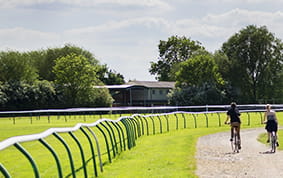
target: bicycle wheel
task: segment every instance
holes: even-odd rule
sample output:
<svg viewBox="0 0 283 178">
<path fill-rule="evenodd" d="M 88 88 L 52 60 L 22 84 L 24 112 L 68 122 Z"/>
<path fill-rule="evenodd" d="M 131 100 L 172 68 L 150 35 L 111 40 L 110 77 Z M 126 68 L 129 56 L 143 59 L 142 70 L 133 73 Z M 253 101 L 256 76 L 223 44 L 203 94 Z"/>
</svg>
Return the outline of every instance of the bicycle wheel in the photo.
<svg viewBox="0 0 283 178">
<path fill-rule="evenodd" d="M 238 137 L 236 133 L 234 133 L 234 151 L 235 153 L 239 153 L 239 141 Z"/>
<path fill-rule="evenodd" d="M 234 153 L 235 151 L 234 138 L 234 136 L 231 142 L 231 148 Z"/>
<path fill-rule="evenodd" d="M 239 153 L 239 140 L 236 129 L 234 126 L 233 131 L 233 139 L 231 143 L 233 153 L 234 152 L 235 153 Z"/>
<path fill-rule="evenodd" d="M 277 147 L 276 143 L 277 141 L 275 132 L 273 131 L 271 134 L 271 140 L 270 138 L 271 142 L 271 152 L 275 153 L 276 151 L 276 145 Z"/>
</svg>

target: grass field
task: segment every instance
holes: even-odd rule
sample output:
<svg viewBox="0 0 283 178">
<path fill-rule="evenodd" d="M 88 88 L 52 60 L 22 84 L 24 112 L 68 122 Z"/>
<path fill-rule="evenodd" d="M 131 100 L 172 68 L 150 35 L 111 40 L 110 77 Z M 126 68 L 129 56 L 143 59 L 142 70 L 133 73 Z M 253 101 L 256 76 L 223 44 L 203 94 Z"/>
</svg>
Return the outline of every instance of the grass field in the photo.
<svg viewBox="0 0 283 178">
<path fill-rule="evenodd" d="M 183 115 L 169 115 L 169 126 L 167 125 L 165 117 L 161 117 L 147 118 L 148 126 L 143 135 L 136 140 L 136 146 L 130 150 L 124 151 L 120 150 L 110 165 L 106 151 L 106 147 L 101 132 L 96 128 L 91 128 L 98 136 L 100 143 L 100 147 L 103 154 L 102 159 L 104 166 L 104 173 L 99 172 L 99 177 L 182 177 L 194 176 L 194 171 L 196 166 L 194 157 L 195 149 L 195 144 L 199 136 L 221 131 L 230 130 L 228 126 L 223 124 L 226 118 L 225 114 L 201 114 L 197 115 L 187 114 Z M 0 141 L 13 136 L 38 133 L 53 127 L 71 127 L 80 122 L 89 123 L 93 123 L 102 117 L 100 116 L 63 116 L 58 119 L 58 116 L 46 117 L 39 118 L 34 117 L 16 118 L 16 121 L 11 118 L 1 118 Z M 32 177 L 33 173 L 32 168 L 26 158 L 14 147 L 10 147 L 0 151 L 0 161 L 9 171 L 13 177 Z M 39 170 L 42 177 L 57 177 L 57 168 L 54 160 L 50 152 L 37 141 L 21 143 L 22 145 L 33 157 L 38 165 Z M 71 172 L 67 153 L 65 149 L 53 135 L 43 139 L 47 142 L 55 149 L 62 163 L 62 168 L 64 177 L 69 177 Z M 78 177 L 84 177 L 79 149 L 74 141 L 67 132 L 58 134 L 63 137 L 71 148 Z M 88 175 L 94 175 L 94 171 L 92 161 L 90 161 L 92 156 L 89 147 L 89 142 L 80 131 L 75 131 L 74 134 L 80 141 L 84 148 L 87 165 L 87 169 Z M 242 128 L 261 127 L 262 114 L 256 113 L 242 113 Z M 105 117 L 115 120 L 120 116 L 105 115 Z M 283 121 L 283 113 L 278 113 L 278 118 Z"/>
</svg>

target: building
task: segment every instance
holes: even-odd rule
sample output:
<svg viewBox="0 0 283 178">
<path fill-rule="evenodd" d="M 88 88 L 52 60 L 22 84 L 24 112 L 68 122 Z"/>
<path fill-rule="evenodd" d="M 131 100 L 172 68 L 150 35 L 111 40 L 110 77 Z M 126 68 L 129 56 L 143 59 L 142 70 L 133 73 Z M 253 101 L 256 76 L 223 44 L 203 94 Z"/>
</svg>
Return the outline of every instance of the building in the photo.
<svg viewBox="0 0 283 178">
<path fill-rule="evenodd" d="M 167 95 L 171 89 L 175 88 L 175 82 L 168 82 L 148 81 L 133 81 L 127 83 L 123 85 L 108 85 L 104 87 L 108 88 L 114 100 L 113 106 L 164 106 L 168 104 L 168 99 Z"/>
</svg>

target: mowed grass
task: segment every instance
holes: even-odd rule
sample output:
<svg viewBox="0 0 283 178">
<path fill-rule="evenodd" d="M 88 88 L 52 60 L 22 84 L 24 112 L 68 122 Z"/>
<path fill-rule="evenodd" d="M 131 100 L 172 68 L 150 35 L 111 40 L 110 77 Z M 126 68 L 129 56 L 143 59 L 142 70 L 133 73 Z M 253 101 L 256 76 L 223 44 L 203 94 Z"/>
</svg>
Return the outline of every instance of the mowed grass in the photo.
<svg viewBox="0 0 283 178">
<path fill-rule="evenodd" d="M 167 118 L 171 126 L 167 126 L 165 117 L 161 117 L 147 118 L 148 124 L 148 137 L 146 129 L 143 135 L 136 140 L 136 146 L 130 150 L 120 152 L 110 165 L 106 152 L 105 143 L 103 142 L 102 135 L 96 128 L 92 128 L 99 138 L 100 142 L 100 147 L 103 154 L 102 160 L 104 165 L 104 173 L 99 172 L 99 177 L 195 177 L 194 173 L 196 166 L 194 155 L 196 150 L 195 146 L 198 137 L 204 135 L 225 130 L 229 131 L 229 126 L 223 124 L 226 119 L 225 113 L 221 114 L 200 114 L 194 115 L 190 114 L 180 115 L 171 115 Z M 12 136 L 39 133 L 51 127 L 71 127 L 80 122 L 93 123 L 102 117 L 100 116 L 60 116 L 60 119 L 56 116 L 52 116 L 48 122 L 47 117 L 35 118 L 17 118 L 15 124 L 13 119 L 9 118 L 0 120 L 1 125 L 0 136 L 1 140 L 5 139 Z M 13 177 L 33 177 L 33 171 L 27 159 L 13 146 L 4 150 L 0 151 L 0 161 L 11 173 Z M 54 160 L 50 152 L 37 141 L 23 143 L 24 148 L 33 156 L 37 164 L 42 177 L 57 177 L 57 168 Z M 44 139 L 56 150 L 62 163 L 63 175 L 66 177 L 70 176 L 71 171 L 66 150 L 54 136 L 50 136 Z M 74 141 L 67 132 L 58 134 L 64 138 L 72 150 L 73 157 L 78 177 L 84 177 L 79 149 Z M 76 131 L 74 136 L 78 137 L 84 148 L 86 160 L 89 160 L 87 164 L 88 177 L 93 177 L 94 173 L 89 144 L 87 140 L 80 131 Z M 258 113 L 242 113 L 243 128 L 260 127 L 265 127 L 261 124 L 262 114 Z M 104 115 L 103 118 L 117 119 L 119 116 Z M 283 120 L 282 112 L 277 114 L 280 120 Z"/>
<path fill-rule="evenodd" d="M 72 127 L 76 125 L 78 123 L 92 123 L 102 118 L 117 119 L 120 115 L 111 114 L 108 114 L 104 115 L 81 115 L 53 116 L 47 117 L 49 116 L 43 116 L 37 117 L 39 116 L 25 117 L 16 117 L 0 118 L 0 141 L 2 141 L 10 137 L 24 135 L 40 133 L 50 128 L 59 127 Z"/>
<path fill-rule="evenodd" d="M 104 178 L 111 177 L 119 178 L 144 177 L 198 177 L 195 175 L 196 165 L 196 161 L 194 156 L 196 151 L 196 147 L 195 147 L 198 137 L 209 134 L 221 131 L 227 130 L 228 129 L 223 127 L 221 128 L 209 128 L 187 129 L 175 130 L 167 133 L 149 136 L 140 138 L 137 143 L 137 146 L 132 149 L 122 153 L 114 161 L 111 165 L 107 165 L 104 172 L 100 177 Z"/>
</svg>

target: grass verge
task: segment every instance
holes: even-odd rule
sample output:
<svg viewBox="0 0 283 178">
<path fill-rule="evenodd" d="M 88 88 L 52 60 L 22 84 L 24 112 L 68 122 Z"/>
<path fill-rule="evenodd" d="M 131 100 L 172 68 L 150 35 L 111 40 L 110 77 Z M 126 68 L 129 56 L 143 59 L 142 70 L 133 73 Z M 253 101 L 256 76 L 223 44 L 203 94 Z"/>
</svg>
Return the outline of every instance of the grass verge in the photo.
<svg viewBox="0 0 283 178">
<path fill-rule="evenodd" d="M 198 137 L 205 135 L 222 131 L 228 130 L 229 129 L 221 127 L 223 128 L 213 128 L 191 129 L 183 129 L 175 131 L 168 132 L 168 133 L 142 137 L 137 141 L 137 146 L 130 150 L 123 152 L 114 160 L 112 164 L 106 165 L 103 173 L 98 176 L 101 177 L 115 177 L 119 178 L 132 177 L 198 177 L 195 175 L 196 165 L 195 155 L 196 149 L 196 145 Z"/>
</svg>

